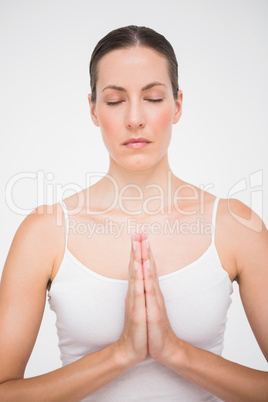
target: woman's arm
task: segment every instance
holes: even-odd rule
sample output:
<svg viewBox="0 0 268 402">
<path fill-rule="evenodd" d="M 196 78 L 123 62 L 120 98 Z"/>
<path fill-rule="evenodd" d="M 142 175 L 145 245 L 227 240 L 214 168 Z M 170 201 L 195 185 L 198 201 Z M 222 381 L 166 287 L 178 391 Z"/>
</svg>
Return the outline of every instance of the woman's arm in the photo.
<svg viewBox="0 0 268 402">
<path fill-rule="evenodd" d="M 111 381 L 132 366 L 146 357 L 147 349 L 145 307 L 142 270 L 135 271 L 132 250 L 129 268 L 129 288 L 126 300 L 126 322 L 124 331 L 119 341 L 100 351 L 91 354 L 67 366 L 43 375 L 28 379 L 23 379 L 24 371 L 36 339 L 42 318 L 45 302 L 47 285 L 50 279 L 56 254 L 60 243 L 64 243 L 64 229 L 56 226 L 56 220 L 62 210 L 57 209 L 53 212 L 49 211 L 41 212 L 42 207 L 38 207 L 34 212 L 27 216 L 17 231 L 8 254 L 3 273 L 0 290 L 0 401 L 7 401 L 79 401 Z M 144 296 L 137 298 L 136 293 Z M 133 316 L 136 321 L 133 325 Z"/>
<path fill-rule="evenodd" d="M 217 355 L 200 349 L 178 339 L 171 328 L 166 312 L 163 296 L 159 287 L 154 260 L 151 252 L 147 247 L 145 238 L 142 242 L 143 265 L 145 281 L 146 300 L 148 320 L 148 346 L 150 355 L 182 376 L 226 401 L 268 401 L 268 373 L 252 369 L 229 361 Z M 230 205 L 232 214 L 226 210 L 225 223 L 229 236 L 232 236 L 237 267 L 238 279 L 242 301 L 251 326 L 258 342 L 267 360 L 268 357 L 268 233 L 260 218 L 242 203 L 233 199 Z"/>
</svg>

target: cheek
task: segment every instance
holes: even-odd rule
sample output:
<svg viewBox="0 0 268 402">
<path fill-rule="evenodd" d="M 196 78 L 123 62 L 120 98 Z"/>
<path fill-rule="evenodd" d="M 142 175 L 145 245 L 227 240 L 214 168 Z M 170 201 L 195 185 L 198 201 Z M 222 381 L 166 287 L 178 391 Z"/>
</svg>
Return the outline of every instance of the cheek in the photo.
<svg viewBox="0 0 268 402">
<path fill-rule="evenodd" d="M 165 131 L 172 127 L 173 119 L 173 112 L 171 108 L 169 107 L 165 107 L 167 108 L 164 108 L 159 112 L 155 114 L 154 123 L 155 121 L 155 126 L 159 128 L 157 129 L 160 131 Z"/>
<path fill-rule="evenodd" d="M 106 138 L 109 142 L 109 138 L 113 138 L 117 133 L 118 136 L 118 120 L 115 113 L 106 112 L 104 113 L 99 113 L 98 118 L 101 131 L 102 134 L 104 139 Z"/>
</svg>

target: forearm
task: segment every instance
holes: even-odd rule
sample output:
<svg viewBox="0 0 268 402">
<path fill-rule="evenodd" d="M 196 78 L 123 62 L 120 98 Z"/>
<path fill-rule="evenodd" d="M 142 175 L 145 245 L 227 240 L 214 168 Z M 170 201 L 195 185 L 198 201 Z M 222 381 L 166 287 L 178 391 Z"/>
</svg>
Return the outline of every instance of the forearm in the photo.
<svg viewBox="0 0 268 402">
<path fill-rule="evenodd" d="M 195 347 L 185 342 L 178 341 L 178 347 L 172 357 L 164 361 L 164 364 L 188 380 L 207 390 L 211 393 L 217 396 L 224 401 L 259 402 L 268 400 L 268 373 L 252 369 L 232 362 L 212 353 Z"/>
<path fill-rule="evenodd" d="M 59 402 L 61 401 L 68 402 L 81 400 L 113 380 L 125 371 L 130 368 L 133 363 L 128 362 L 121 354 L 115 343 L 100 351 L 95 352 L 71 364 L 49 373 L 37 377 L 26 379 L 21 379 L 6 381 L 0 385 L 0 401 L 38 402 L 47 401 L 51 402 L 55 401 Z"/>
</svg>

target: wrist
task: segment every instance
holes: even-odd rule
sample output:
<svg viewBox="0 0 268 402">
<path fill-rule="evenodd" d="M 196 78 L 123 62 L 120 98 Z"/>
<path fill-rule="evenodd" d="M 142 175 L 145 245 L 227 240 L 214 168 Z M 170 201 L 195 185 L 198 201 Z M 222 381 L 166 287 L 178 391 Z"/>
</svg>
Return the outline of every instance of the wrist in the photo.
<svg viewBox="0 0 268 402">
<path fill-rule="evenodd" d="M 166 347 L 158 361 L 173 370 L 179 371 L 183 371 L 188 365 L 187 350 L 187 343 L 178 338 L 175 339 L 175 340 Z"/>
<path fill-rule="evenodd" d="M 127 370 L 132 367 L 136 365 L 140 360 L 135 356 L 123 345 L 119 342 L 115 342 L 113 345 L 114 354 L 114 358 L 117 365 L 123 369 Z"/>
</svg>

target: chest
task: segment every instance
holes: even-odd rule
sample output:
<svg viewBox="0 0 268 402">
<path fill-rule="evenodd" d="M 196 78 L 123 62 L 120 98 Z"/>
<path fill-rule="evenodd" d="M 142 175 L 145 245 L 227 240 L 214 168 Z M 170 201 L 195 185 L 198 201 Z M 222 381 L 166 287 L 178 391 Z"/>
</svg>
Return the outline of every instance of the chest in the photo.
<svg viewBox="0 0 268 402">
<path fill-rule="evenodd" d="M 151 248 L 159 275 L 165 275 L 178 270 L 194 262 L 204 254 L 210 245 L 212 240 L 212 235 L 211 224 L 205 220 L 195 219 L 182 219 L 177 217 L 165 216 L 156 220 L 152 217 L 145 220 L 139 220 L 134 217 L 119 220 L 109 217 L 94 219 L 90 219 L 81 217 L 69 225 L 68 250 L 85 266 L 103 276 L 116 279 L 127 279 L 131 248 L 131 235 L 136 232 L 144 232 L 148 233 Z"/>
</svg>

